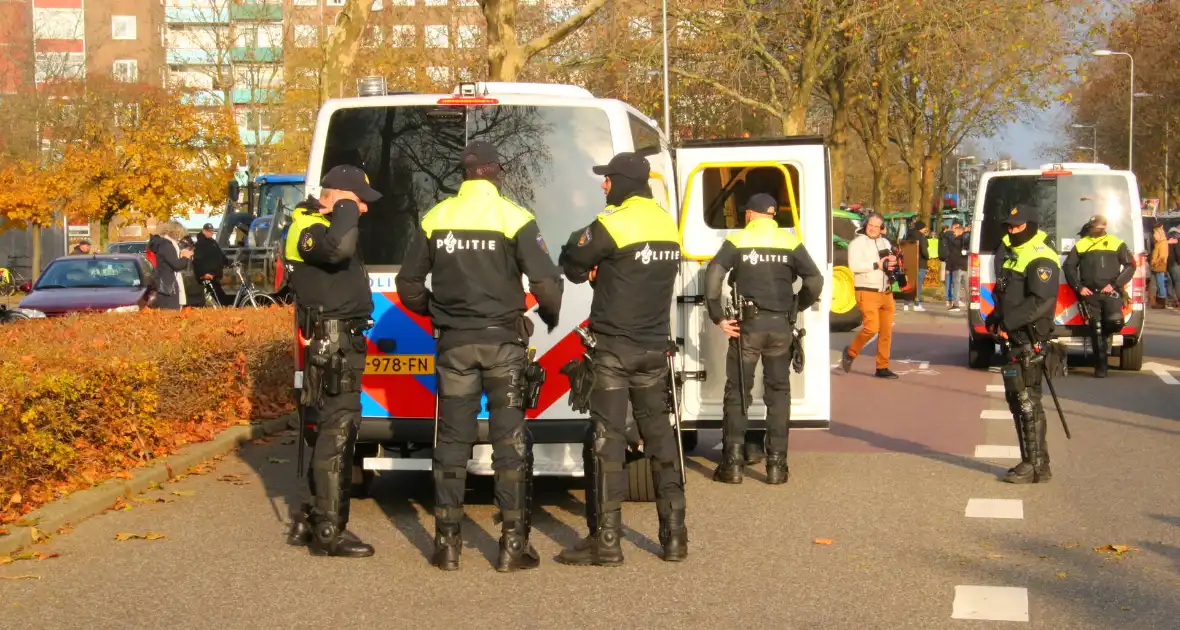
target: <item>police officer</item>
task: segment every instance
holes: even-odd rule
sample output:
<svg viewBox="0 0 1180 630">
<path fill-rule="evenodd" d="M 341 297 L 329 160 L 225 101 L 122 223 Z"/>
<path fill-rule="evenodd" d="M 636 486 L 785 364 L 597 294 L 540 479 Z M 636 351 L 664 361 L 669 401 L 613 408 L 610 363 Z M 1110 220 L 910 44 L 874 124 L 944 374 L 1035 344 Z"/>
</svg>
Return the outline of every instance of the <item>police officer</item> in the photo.
<svg viewBox="0 0 1180 630">
<path fill-rule="evenodd" d="M 532 454 L 525 421 L 526 349 L 533 325 L 527 317 L 521 272 L 529 277 L 531 293 L 536 297 L 540 317 L 552 332 L 558 321 L 562 290 L 560 271 L 552 261 L 533 214 L 501 195 L 502 161 L 493 144 L 475 140 L 459 155 L 465 178 L 456 196 L 442 201 L 423 216 L 420 229 L 411 242 L 395 284 L 403 304 L 418 314 L 429 315 L 439 332 L 437 366 L 440 400 L 436 447 L 433 456 L 436 531 L 433 564 L 443 570 L 458 570 L 462 544 L 460 526 L 463 518 L 467 465 L 478 437 L 482 393 L 486 392 L 497 505 L 502 525 L 497 571 L 505 572 L 538 567 L 539 557 L 529 542 Z M 425 289 L 426 276 L 431 275 L 432 290 Z"/>
<path fill-rule="evenodd" d="M 1107 221 L 1103 215 L 1092 216 L 1082 230 L 1083 236 L 1067 255 L 1063 267 L 1066 281 L 1086 304 L 1092 341 L 1096 358 L 1095 377 L 1103 378 L 1107 375 L 1109 354 L 1111 349 L 1111 335 L 1121 331 L 1124 323 L 1122 289 L 1133 276 L 1135 268 L 1134 261 L 1127 245 L 1120 238 L 1106 233 Z"/>
<path fill-rule="evenodd" d="M 301 333 L 309 341 L 304 369 L 304 406 L 318 409 L 318 428 L 313 432 L 302 426 L 306 438 L 313 448 L 308 479 L 313 503 L 304 505 L 296 518 L 289 536 L 290 544 L 307 544 L 313 555 L 368 557 L 375 551 L 348 530 L 352 462 L 360 419 L 360 381 L 365 367 L 366 341 L 362 333 L 370 326 L 373 304 L 366 272 L 358 246 L 358 221 L 369 205 L 381 199 L 381 194 L 369 186 L 367 174 L 357 166 L 343 165 L 332 168 L 323 178 L 320 199 L 310 198 L 296 207 L 285 244 L 285 259 L 292 268 L 291 281 Z"/>
<path fill-rule="evenodd" d="M 653 200 L 649 183 L 650 169 L 645 157 L 627 151 L 614 156 L 607 165 L 593 167 L 593 172 L 602 176 L 607 207 L 590 225 L 573 233 L 558 259 L 567 278 L 578 285 L 589 280 L 594 290 L 589 321 L 590 332 L 596 337 L 593 359 L 593 388 L 588 395 L 593 439 L 587 462 L 587 515 L 591 534 L 556 558 L 565 564 L 614 566 L 623 563 L 621 505 L 627 492 L 625 424 L 629 401 L 646 453 L 652 464 L 660 525 L 659 536 L 665 561 L 682 561 L 688 553 L 684 490 L 680 475 L 676 437 L 667 412 L 670 377 L 666 354 L 670 338 L 669 306 L 679 266 L 680 249 L 677 226 L 671 215 Z"/>
<path fill-rule="evenodd" d="M 742 403 L 749 400 L 756 365 L 761 358 L 764 372 L 764 401 L 767 407 L 766 480 L 767 484 L 782 484 L 788 481 L 787 451 L 791 401 L 789 376 L 792 363 L 793 325 L 795 314 L 812 306 L 818 298 L 823 285 L 822 274 L 798 238 L 788 230 L 780 229 L 774 218 L 777 202 L 770 195 L 758 193 L 747 201 L 744 229 L 729 236 L 705 269 L 705 298 L 710 317 L 730 339 L 726 365 L 723 428 L 723 460 L 715 470 L 713 480 L 737 485 L 742 482 L 744 463 L 743 444 L 748 425 L 747 410 Z M 741 309 L 740 320 L 724 318 L 721 301 L 722 284 L 727 273 L 739 292 L 737 306 Z M 793 287 L 796 277 L 802 280 L 801 290 L 796 297 Z"/>
<path fill-rule="evenodd" d="M 1047 361 L 1053 362 L 1054 356 L 1045 343 L 1052 333 L 1060 276 L 1057 254 L 1046 241 L 1048 235 L 1038 229 L 1036 209 L 1030 206 L 1021 205 L 1010 210 L 1004 220 L 1008 234 L 1002 239 L 1005 253 L 995 288 L 995 309 L 985 321 L 988 330 L 1004 340 L 1006 363 L 1002 369 L 1006 398 L 1014 418 L 1020 443 L 1021 463 L 1007 472 L 1004 481 L 1021 484 L 1047 482 L 1051 477 L 1046 440 L 1046 416 L 1042 403 L 1042 383 Z"/>
</svg>

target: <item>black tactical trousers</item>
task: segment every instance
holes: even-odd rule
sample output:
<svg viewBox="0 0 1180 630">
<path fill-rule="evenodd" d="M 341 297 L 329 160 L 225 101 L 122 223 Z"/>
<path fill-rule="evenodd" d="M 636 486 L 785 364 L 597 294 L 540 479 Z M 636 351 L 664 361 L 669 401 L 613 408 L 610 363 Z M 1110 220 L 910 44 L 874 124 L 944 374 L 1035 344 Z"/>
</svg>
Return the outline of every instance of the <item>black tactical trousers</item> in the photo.
<svg viewBox="0 0 1180 630">
<path fill-rule="evenodd" d="M 667 359 L 664 351 L 647 349 L 623 338 L 599 334 L 593 354 L 595 383 L 589 402 L 592 425 L 592 442 L 587 450 L 593 453 L 592 461 L 587 460 L 587 513 L 592 531 L 596 523 L 596 514 L 620 509 L 627 494 L 627 475 L 624 467 L 627 447 L 625 435 L 627 408 L 630 401 L 635 422 L 643 443 L 644 454 L 651 460 L 657 499 L 657 512 L 664 518 L 674 510 L 685 510 L 684 489 L 680 479 L 675 432 L 668 414 L 668 378 Z"/>
<path fill-rule="evenodd" d="M 1046 438 L 1047 426 L 1047 418 L 1042 401 L 1044 376 L 1041 364 L 1034 361 L 1027 369 L 1020 361 L 1007 358 L 1002 370 L 1005 381 L 1005 397 L 1013 417 L 1020 445 L 1022 463 L 1039 467 L 1049 463 Z M 1024 388 L 1028 401 L 1023 400 L 1009 378 L 1007 370 L 1016 370 L 1015 377 L 1024 383 Z"/>
<path fill-rule="evenodd" d="M 304 427 L 304 434 L 312 448 L 308 479 L 312 500 L 312 522 L 326 521 L 334 524 L 341 531 L 348 523 L 353 460 L 361 413 L 360 386 L 366 358 L 366 341 L 363 335 L 346 333 L 341 334 L 339 344 L 345 359 L 345 370 L 351 374 L 343 379 L 339 395 L 323 395 L 323 407 L 318 410 L 318 419 L 314 432 Z"/>
<path fill-rule="evenodd" d="M 1119 334 L 1124 324 L 1124 318 L 1122 308 L 1122 298 L 1115 294 L 1105 294 L 1094 292 L 1090 295 L 1081 297 L 1087 305 L 1092 319 L 1090 323 L 1093 331 L 1095 319 L 1101 322 L 1104 336 Z"/>
<path fill-rule="evenodd" d="M 440 522 L 457 523 L 462 520 L 467 467 L 478 433 L 481 393 L 487 393 L 489 416 L 488 440 L 492 446 L 492 462 L 495 478 L 495 499 L 504 522 L 514 522 L 527 517 L 528 491 L 532 473 L 531 445 L 528 440 L 523 402 L 523 374 L 526 364 L 526 349 L 519 343 L 471 344 L 447 346 L 444 331 L 437 366 L 440 401 L 440 416 L 438 422 L 438 443 L 433 455 L 435 491 L 435 516 Z"/>
<path fill-rule="evenodd" d="M 755 371 L 758 361 L 762 361 L 764 391 L 763 400 L 767 408 L 767 448 L 769 452 L 785 453 L 787 449 L 791 402 L 790 383 L 792 332 L 785 316 L 769 316 L 764 314 L 742 323 L 740 362 L 745 378 L 743 385 L 746 402 L 749 406 Z M 723 437 L 724 444 L 741 444 L 745 438 L 748 424 L 747 409 L 742 408 L 742 397 L 739 388 L 739 360 L 738 339 L 730 337 L 726 363 L 726 381 L 724 393 Z"/>
</svg>

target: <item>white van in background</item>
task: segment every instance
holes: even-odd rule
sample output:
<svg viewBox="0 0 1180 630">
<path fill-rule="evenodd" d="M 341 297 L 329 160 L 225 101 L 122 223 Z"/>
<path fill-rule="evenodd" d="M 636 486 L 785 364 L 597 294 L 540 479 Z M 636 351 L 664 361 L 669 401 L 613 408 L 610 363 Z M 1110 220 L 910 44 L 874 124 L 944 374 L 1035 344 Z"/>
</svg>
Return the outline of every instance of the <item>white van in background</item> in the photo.
<svg viewBox="0 0 1180 630">
<path fill-rule="evenodd" d="M 999 265 L 995 255 L 1006 233 L 1002 218 L 1017 204 L 1032 204 L 1040 213 L 1042 230 L 1062 261 L 1078 239 L 1081 228 L 1093 215 L 1102 214 L 1108 221 L 1107 232 L 1126 242 L 1136 262 L 1136 270 L 1131 281 L 1122 289 L 1131 299 L 1124 307 L 1125 326 L 1112 339 L 1122 370 L 1139 370 L 1142 364 L 1143 350 L 1142 337 L 1145 324 L 1144 293 L 1148 273 L 1137 181 L 1132 172 L 1111 170 L 1107 165 L 1087 163 L 1043 164 L 1039 169 L 987 172 L 982 175 L 972 224 L 971 253 L 969 262 L 970 304 L 968 312 L 969 344 L 969 367 L 986 370 L 996 349 L 997 340 L 987 332 L 983 322 L 994 308 L 993 291 Z M 1069 347 L 1084 349 L 1091 345 L 1088 330 L 1077 308 L 1078 297 L 1061 275 L 1053 339 Z"/>
</svg>

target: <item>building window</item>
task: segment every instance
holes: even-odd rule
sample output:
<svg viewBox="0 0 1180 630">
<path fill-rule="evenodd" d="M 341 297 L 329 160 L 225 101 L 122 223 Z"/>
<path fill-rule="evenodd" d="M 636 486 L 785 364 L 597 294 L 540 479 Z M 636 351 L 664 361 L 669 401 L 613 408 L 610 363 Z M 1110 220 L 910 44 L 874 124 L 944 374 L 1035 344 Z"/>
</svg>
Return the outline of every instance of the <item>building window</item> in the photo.
<svg viewBox="0 0 1180 630">
<path fill-rule="evenodd" d="M 293 0 L 293 6 L 318 6 L 318 0 Z"/>
<path fill-rule="evenodd" d="M 130 60 L 123 59 L 114 61 L 112 74 L 116 80 L 129 83 L 133 83 L 138 81 L 138 67 L 137 60 L 131 59 Z"/>
<path fill-rule="evenodd" d="M 410 47 L 416 45 L 416 28 L 412 25 L 396 25 L 391 27 L 391 45 L 399 47 Z"/>
<path fill-rule="evenodd" d="M 416 6 L 416 0 L 390 0 L 391 6 Z"/>
<path fill-rule="evenodd" d="M 458 27 L 457 40 L 457 46 L 464 48 L 468 48 L 475 47 L 479 41 L 480 33 L 479 27 L 475 25 L 461 25 Z"/>
<path fill-rule="evenodd" d="M 136 40 L 136 16 L 128 16 L 116 15 L 112 17 L 112 39 L 119 40 Z"/>
<path fill-rule="evenodd" d="M 373 0 L 371 7 L 371 11 L 380 11 L 384 8 L 383 4 L 383 0 Z"/>
<path fill-rule="evenodd" d="M 299 24 L 294 26 L 294 38 L 295 46 L 305 48 L 317 45 L 318 41 L 318 28 L 314 25 Z"/>
<path fill-rule="evenodd" d="M 34 23 L 33 34 L 35 39 L 83 39 L 83 24 L 82 11 L 78 9 L 57 9 L 35 8 L 34 13 Z"/>
<path fill-rule="evenodd" d="M 426 72 L 429 78 L 434 82 L 438 84 L 447 85 L 451 85 L 450 71 L 450 67 L 440 66 L 431 66 L 426 68 Z"/>
<path fill-rule="evenodd" d="M 427 25 L 425 28 L 425 45 L 429 48 L 449 48 L 449 30 L 447 25 Z"/>
<path fill-rule="evenodd" d="M 380 25 L 370 25 L 365 28 L 363 40 L 364 45 L 369 48 L 374 48 L 382 45 L 383 41 L 383 31 Z"/>
<path fill-rule="evenodd" d="M 325 4 L 328 6 L 332 6 L 339 7 L 345 6 L 347 0 L 326 0 Z"/>
<path fill-rule="evenodd" d="M 425 6 L 447 6 L 449 1 L 450 0 L 425 0 Z"/>
</svg>

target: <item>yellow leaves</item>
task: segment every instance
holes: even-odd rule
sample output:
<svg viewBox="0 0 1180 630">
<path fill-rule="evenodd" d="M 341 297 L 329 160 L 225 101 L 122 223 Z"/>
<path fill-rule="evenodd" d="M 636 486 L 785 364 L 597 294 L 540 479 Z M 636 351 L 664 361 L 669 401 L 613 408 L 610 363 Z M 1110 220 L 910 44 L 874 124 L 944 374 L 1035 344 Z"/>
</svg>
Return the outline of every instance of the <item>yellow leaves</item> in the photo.
<svg viewBox="0 0 1180 630">
<path fill-rule="evenodd" d="M 30 527 L 30 536 L 33 543 L 37 544 L 45 542 L 49 540 L 50 536 L 35 527 Z"/>
<path fill-rule="evenodd" d="M 1138 551 L 1138 548 L 1132 546 L 1119 544 L 1108 544 L 1103 546 L 1094 548 L 1094 551 L 1101 553 L 1111 553 L 1118 557 L 1122 557 L 1123 555 L 1132 551 Z"/>
<path fill-rule="evenodd" d="M 195 491 L 187 490 L 174 490 L 170 493 L 175 496 L 186 497 L 195 496 Z"/>
<path fill-rule="evenodd" d="M 9 498 L 8 503 L 10 505 L 19 505 L 22 501 L 22 496 L 20 492 L 13 492 L 13 495 Z"/>
<path fill-rule="evenodd" d="M 1066 572 L 1059 572 L 1054 575 L 1058 579 L 1063 579 L 1068 576 Z"/>
<path fill-rule="evenodd" d="M 832 545 L 834 541 L 832 539 L 822 538 L 817 538 L 814 540 L 814 544 L 821 545 L 828 545 L 828 546 Z"/>
<path fill-rule="evenodd" d="M 148 531 L 147 533 L 141 534 L 126 532 L 120 532 L 116 533 L 114 538 L 116 541 L 123 542 L 135 539 L 139 539 L 151 541 L 158 540 L 166 538 L 164 535 L 154 532 Z"/>
<path fill-rule="evenodd" d="M 0 556 L 0 566 L 12 563 L 16 561 L 29 560 L 42 560 L 60 557 L 60 554 L 53 552 L 48 553 L 37 551 L 23 551 L 7 556 Z"/>
</svg>

